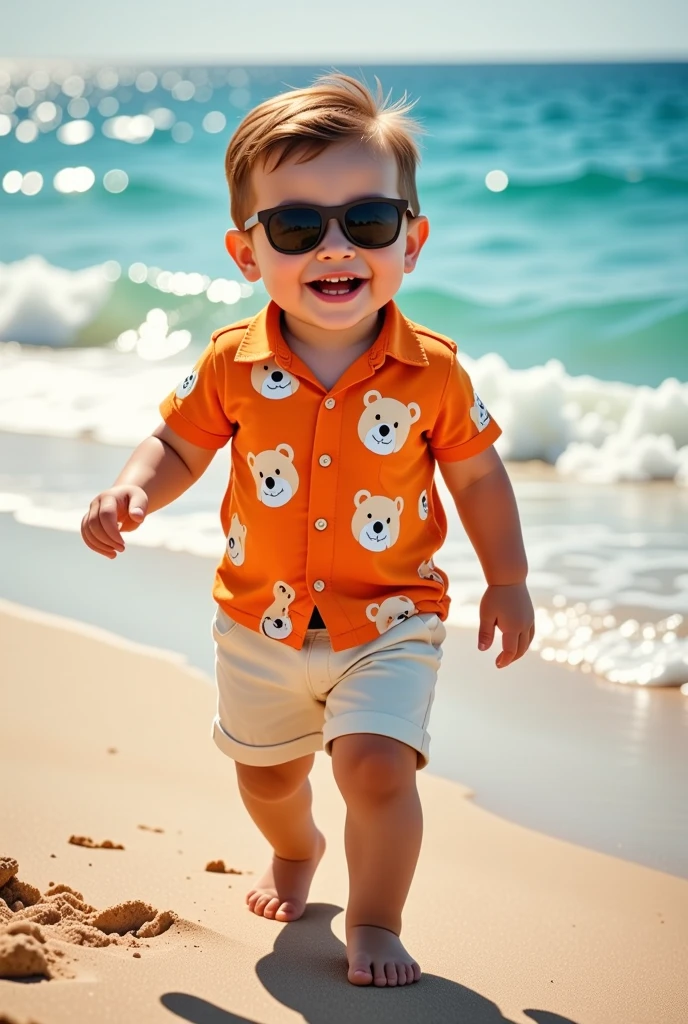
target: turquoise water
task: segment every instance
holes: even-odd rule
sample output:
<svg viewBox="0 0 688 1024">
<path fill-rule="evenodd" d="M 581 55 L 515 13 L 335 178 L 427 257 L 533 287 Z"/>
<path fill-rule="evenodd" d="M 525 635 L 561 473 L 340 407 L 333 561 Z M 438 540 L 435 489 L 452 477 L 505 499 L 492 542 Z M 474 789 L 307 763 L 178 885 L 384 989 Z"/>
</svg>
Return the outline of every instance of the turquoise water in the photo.
<svg viewBox="0 0 688 1024">
<path fill-rule="evenodd" d="M 432 233 L 415 274 L 407 276 L 398 301 L 407 315 L 455 337 L 472 358 L 496 351 L 514 368 L 536 367 L 556 357 L 570 373 L 656 386 L 667 377 L 688 378 L 688 65 L 684 64 L 630 65 L 340 67 L 371 82 L 376 73 L 395 98 L 407 89 L 426 128 L 419 182 L 422 210 L 430 217 Z M 161 307 L 192 334 L 194 350 L 205 343 L 209 331 L 260 307 L 266 299 L 261 289 L 230 306 L 197 295 L 164 294 L 148 283 L 134 284 L 127 276 L 130 265 L 237 280 L 237 272 L 223 248 L 223 233 L 230 224 L 222 161 L 229 135 L 249 107 L 287 87 L 308 84 L 321 69 L 301 67 L 182 67 L 73 69 L 83 82 L 41 80 L 37 65 L 16 69 L 0 66 L 0 173 L 40 171 L 44 186 L 34 196 L 0 190 L 0 260 L 7 265 L 38 254 L 52 266 L 74 271 L 115 260 L 123 270 L 104 301 L 78 320 L 66 342 L 102 345 L 141 323 L 150 307 Z M 7 266 L 0 268 L 0 339 L 55 344 L 45 316 L 37 319 Z M 62 126 L 73 120 L 91 121 L 95 129 L 91 140 L 67 146 L 36 114 L 41 102 L 54 102 Z M 114 117 L 150 114 L 159 126 L 139 145 L 106 136 Z M 96 182 L 83 194 L 63 194 L 52 185 L 57 172 L 76 165 L 92 168 Z M 113 169 L 125 170 L 130 184 L 118 195 L 105 190 L 102 177 Z M 491 170 L 505 171 L 510 183 L 503 192 L 490 191 L 484 181 Z M 16 127 L 31 119 L 42 127 L 33 141 L 19 142 Z M 214 110 L 224 115 L 227 124 L 220 133 L 204 129 L 204 118 Z"/>
</svg>

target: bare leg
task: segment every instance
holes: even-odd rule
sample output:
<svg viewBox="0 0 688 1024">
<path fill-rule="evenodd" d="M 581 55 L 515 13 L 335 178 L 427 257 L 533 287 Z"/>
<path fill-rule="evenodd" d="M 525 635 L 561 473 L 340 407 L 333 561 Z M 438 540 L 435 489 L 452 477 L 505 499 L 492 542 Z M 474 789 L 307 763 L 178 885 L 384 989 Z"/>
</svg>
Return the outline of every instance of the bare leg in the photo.
<svg viewBox="0 0 688 1024">
<path fill-rule="evenodd" d="M 236 763 L 237 776 L 242 799 L 251 817 L 274 850 L 272 862 L 264 874 L 247 894 L 246 901 L 250 910 L 258 915 L 284 922 L 295 920 L 303 915 L 312 878 L 325 849 L 325 839 L 315 826 L 311 813 L 312 795 L 308 776 L 315 758 L 312 754 L 277 766 L 257 767 Z"/>
<path fill-rule="evenodd" d="M 394 986 L 410 983 L 420 978 L 420 968 L 400 942 L 401 915 L 418 859 L 422 835 L 422 812 L 416 786 L 417 752 L 407 745 L 391 738 L 369 734 L 355 734 L 334 739 L 332 751 L 334 776 L 347 805 L 345 840 L 350 889 L 346 918 L 347 951 L 349 962 L 348 981 L 358 985 Z"/>
</svg>

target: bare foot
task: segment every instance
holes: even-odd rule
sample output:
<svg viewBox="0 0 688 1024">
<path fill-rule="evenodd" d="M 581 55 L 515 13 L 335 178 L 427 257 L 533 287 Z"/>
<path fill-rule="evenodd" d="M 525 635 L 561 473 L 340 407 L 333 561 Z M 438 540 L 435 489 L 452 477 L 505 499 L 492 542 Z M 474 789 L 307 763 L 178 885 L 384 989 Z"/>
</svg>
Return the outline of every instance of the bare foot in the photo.
<svg viewBox="0 0 688 1024">
<path fill-rule="evenodd" d="M 295 921 L 303 915 L 312 878 L 325 850 L 325 837 L 316 829 L 316 848 L 312 857 L 306 860 L 287 860 L 273 855 L 272 864 L 253 888 L 247 893 L 246 900 L 250 910 L 257 915 L 284 922 Z"/>
<path fill-rule="evenodd" d="M 351 927 L 348 932 L 347 943 L 347 952 L 349 964 L 348 979 L 352 984 L 365 986 L 373 984 L 378 987 L 403 985 L 418 981 L 421 975 L 421 969 L 415 960 L 407 953 L 398 936 L 393 932 L 381 927 L 362 925 Z"/>
</svg>

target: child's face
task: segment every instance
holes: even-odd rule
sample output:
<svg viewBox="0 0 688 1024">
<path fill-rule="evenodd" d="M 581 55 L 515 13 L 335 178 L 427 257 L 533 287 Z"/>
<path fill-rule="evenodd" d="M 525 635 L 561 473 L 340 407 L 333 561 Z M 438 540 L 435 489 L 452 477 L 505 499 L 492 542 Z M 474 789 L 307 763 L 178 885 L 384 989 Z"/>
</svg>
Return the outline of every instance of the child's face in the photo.
<svg viewBox="0 0 688 1024">
<path fill-rule="evenodd" d="M 325 331 L 348 332 L 363 321 L 368 320 L 398 292 L 404 273 L 412 272 L 429 231 L 427 218 L 404 216 L 399 237 L 388 247 L 373 249 L 357 247 L 347 239 L 337 221 L 331 220 L 320 243 L 312 251 L 294 255 L 281 254 L 270 245 L 262 223 L 248 231 L 230 230 L 225 238 L 228 251 L 249 281 L 263 279 L 269 295 L 288 315 L 291 322 L 299 321 Z M 394 157 L 353 140 L 329 145 L 320 155 L 305 163 L 297 163 L 292 159 L 269 172 L 262 167 L 255 168 L 252 176 L 253 208 L 249 214 L 281 205 L 298 203 L 334 206 L 369 197 L 401 198 L 398 188 L 398 169 Z M 348 295 L 334 298 L 316 290 L 308 283 L 324 277 L 349 275 L 363 279 L 363 283 Z"/>
</svg>

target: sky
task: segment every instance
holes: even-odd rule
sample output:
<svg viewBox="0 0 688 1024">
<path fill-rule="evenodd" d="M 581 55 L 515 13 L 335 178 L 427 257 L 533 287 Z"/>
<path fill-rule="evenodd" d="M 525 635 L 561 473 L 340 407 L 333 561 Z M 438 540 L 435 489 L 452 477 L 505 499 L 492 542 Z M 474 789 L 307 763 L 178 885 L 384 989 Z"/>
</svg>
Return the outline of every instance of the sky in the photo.
<svg viewBox="0 0 688 1024">
<path fill-rule="evenodd" d="M 286 64 L 343 61 L 365 62 L 500 61 L 688 59 L 688 3 L 684 0 L 529 0 L 357 0 L 242 0 L 62 0 L 9 0 L 3 8 L 0 58 L 47 57 L 163 59 L 261 62 Z"/>
</svg>

